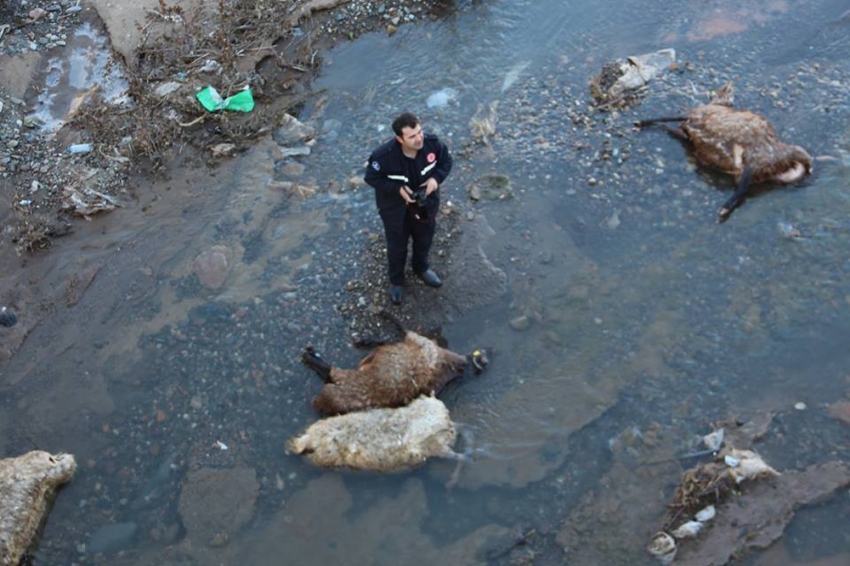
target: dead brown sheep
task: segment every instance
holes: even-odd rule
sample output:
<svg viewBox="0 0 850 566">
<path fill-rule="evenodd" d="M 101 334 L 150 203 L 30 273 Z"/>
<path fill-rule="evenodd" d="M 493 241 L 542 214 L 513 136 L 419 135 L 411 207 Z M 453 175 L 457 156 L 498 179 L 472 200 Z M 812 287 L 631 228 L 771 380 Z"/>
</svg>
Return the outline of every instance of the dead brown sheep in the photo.
<svg viewBox="0 0 850 566">
<path fill-rule="evenodd" d="M 695 158 L 700 164 L 734 176 L 737 186 L 735 193 L 719 209 L 718 221 L 723 222 L 744 199 L 751 185 L 761 183 L 772 183 L 787 184 L 799 181 L 812 171 L 812 158 L 806 150 L 799 146 L 782 142 L 769 122 L 763 116 L 744 110 L 738 110 L 731 107 L 732 95 L 732 84 L 728 83 L 719 89 L 716 96 L 710 103 L 693 108 L 684 116 L 658 118 L 637 122 L 638 128 L 656 124 L 672 135 L 691 144 Z M 681 122 L 679 127 L 666 126 L 663 122 Z"/>
<path fill-rule="evenodd" d="M 320 394 L 313 400 L 313 409 L 324 415 L 336 415 L 379 407 L 399 407 L 407 404 L 419 396 L 439 393 L 449 382 L 463 374 L 469 364 L 478 372 L 488 363 L 484 351 L 477 350 L 466 357 L 441 347 L 429 338 L 407 330 L 403 341 L 379 346 L 361 361 L 355 369 L 343 369 L 331 366 L 309 346 L 302 355 L 303 362 L 316 371 L 325 382 Z"/>
</svg>

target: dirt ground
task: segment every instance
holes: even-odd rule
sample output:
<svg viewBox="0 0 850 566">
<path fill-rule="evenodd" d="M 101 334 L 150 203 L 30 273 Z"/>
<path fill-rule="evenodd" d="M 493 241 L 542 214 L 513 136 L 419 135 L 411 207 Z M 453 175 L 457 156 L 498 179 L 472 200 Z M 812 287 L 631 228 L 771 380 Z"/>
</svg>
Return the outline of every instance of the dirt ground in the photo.
<svg viewBox="0 0 850 566">
<path fill-rule="evenodd" d="M 363 33 L 382 30 L 392 35 L 398 27 L 451 14 L 453 0 L 392 0 L 380 3 L 369 0 L 229 0 L 221 3 L 204 0 L 75 0 L 22 2 L 5 0 L 0 5 L 0 262 L 0 307 L 7 306 L 10 312 L 28 312 L 14 327 L 3 328 L 0 363 L 9 360 L 31 330 L 58 305 L 85 291 L 95 274 L 77 273 L 69 277 L 50 260 L 50 249 L 60 237 L 64 242 L 91 229 L 84 220 L 118 206 L 141 206 L 145 199 L 137 192 L 176 167 L 197 169 L 225 162 L 275 127 L 286 114 L 295 114 L 311 96 L 311 81 L 322 65 L 322 53 L 338 41 L 347 41 Z M 104 87 L 97 85 L 76 98 L 60 129 L 46 132 L 32 113 L 44 88 L 49 60 L 69 56 L 65 47 L 76 28 L 92 25 L 110 39 L 113 61 L 126 78 L 128 86 L 123 95 L 107 99 Z M 206 112 L 193 96 L 204 84 L 215 84 L 224 98 L 249 86 L 257 106 L 251 113 Z M 72 144 L 89 144 L 89 153 L 73 154 L 67 150 Z"/>
</svg>

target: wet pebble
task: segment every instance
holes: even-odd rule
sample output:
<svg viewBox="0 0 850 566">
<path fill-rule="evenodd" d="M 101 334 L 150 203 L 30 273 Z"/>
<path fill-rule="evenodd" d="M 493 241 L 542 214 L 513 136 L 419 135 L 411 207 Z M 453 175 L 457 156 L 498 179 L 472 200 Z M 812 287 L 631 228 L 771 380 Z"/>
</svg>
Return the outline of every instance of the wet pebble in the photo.
<svg viewBox="0 0 850 566">
<path fill-rule="evenodd" d="M 525 315 L 521 315 L 512 319 L 509 324 L 511 328 L 517 331 L 522 331 L 527 330 L 530 326 L 530 322 L 529 318 Z"/>
<path fill-rule="evenodd" d="M 6 306 L 0 308 L 0 326 L 7 327 L 11 327 L 15 325 L 18 321 L 17 317 L 14 312 L 10 311 Z"/>
</svg>

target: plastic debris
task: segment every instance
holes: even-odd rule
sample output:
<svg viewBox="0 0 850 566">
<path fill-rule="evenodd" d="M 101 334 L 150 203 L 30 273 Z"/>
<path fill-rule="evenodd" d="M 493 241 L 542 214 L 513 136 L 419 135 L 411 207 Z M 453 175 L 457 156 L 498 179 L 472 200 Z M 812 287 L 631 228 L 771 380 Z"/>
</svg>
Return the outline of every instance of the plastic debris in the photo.
<svg viewBox="0 0 850 566">
<path fill-rule="evenodd" d="M 695 517 L 698 522 L 704 523 L 709 521 L 713 519 L 716 514 L 716 510 L 714 505 L 710 505 L 696 513 Z"/>
<path fill-rule="evenodd" d="M 231 155 L 235 152 L 236 148 L 235 144 L 227 143 L 221 143 L 211 147 L 210 150 L 215 157 L 223 157 Z"/>
<path fill-rule="evenodd" d="M 708 450 L 716 451 L 720 449 L 723 443 L 724 439 L 724 429 L 720 428 L 709 434 L 703 437 L 703 442 Z"/>
<path fill-rule="evenodd" d="M 120 206 L 115 198 L 90 188 L 86 188 L 81 191 L 71 187 L 65 187 L 63 194 L 63 209 L 71 211 L 82 216 L 88 220 L 91 215 L 100 212 L 113 210 L 116 206 Z"/>
<path fill-rule="evenodd" d="M 608 102 L 619 99 L 625 95 L 644 86 L 667 70 L 676 63 L 676 53 L 674 49 L 668 48 L 651 53 L 628 57 L 625 61 L 617 61 L 606 64 L 599 76 L 593 78 L 591 82 L 591 93 L 598 102 Z"/>
<path fill-rule="evenodd" d="M 196 96 L 207 111 L 213 112 L 221 110 L 244 112 L 251 112 L 254 107 L 254 100 L 249 87 L 234 95 L 223 99 L 214 87 L 208 86 L 198 92 Z"/>
<path fill-rule="evenodd" d="M 216 441 L 216 444 L 219 449 L 223 451 L 224 451 L 228 450 L 228 446 L 224 443 L 220 441 Z"/>
<path fill-rule="evenodd" d="M 222 68 L 221 64 L 214 60 L 207 60 L 204 64 L 199 70 L 199 72 L 220 74 Z"/>
<path fill-rule="evenodd" d="M 675 557 L 677 550 L 677 546 L 674 538 L 670 535 L 660 530 L 652 537 L 651 541 L 647 547 L 647 551 L 652 555 L 659 559 L 662 565 L 666 565 L 671 563 Z"/>
<path fill-rule="evenodd" d="M 68 152 L 74 154 L 83 154 L 88 153 L 92 151 L 92 145 L 87 143 L 82 144 L 73 144 L 68 147 Z"/>
<path fill-rule="evenodd" d="M 730 472 L 735 479 L 737 483 L 748 480 L 766 476 L 779 476 L 780 474 L 770 466 L 757 454 L 749 450 L 744 450 L 732 449 L 729 455 L 725 456 L 725 463 L 731 468 Z"/>
<path fill-rule="evenodd" d="M 699 521 L 693 521 L 693 520 L 685 523 L 672 532 L 673 537 L 677 539 L 696 537 L 702 528 L 703 524 Z"/>
<path fill-rule="evenodd" d="M 176 91 L 179 90 L 182 85 L 180 82 L 174 81 L 171 81 L 160 84 L 154 91 L 158 97 L 163 98 Z"/>
</svg>

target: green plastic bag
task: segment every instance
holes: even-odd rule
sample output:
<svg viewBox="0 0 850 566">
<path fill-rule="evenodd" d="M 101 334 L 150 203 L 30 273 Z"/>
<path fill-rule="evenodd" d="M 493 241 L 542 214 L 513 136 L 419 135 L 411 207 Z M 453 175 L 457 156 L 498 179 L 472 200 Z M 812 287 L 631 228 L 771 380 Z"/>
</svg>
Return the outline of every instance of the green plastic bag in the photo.
<svg viewBox="0 0 850 566">
<path fill-rule="evenodd" d="M 249 112 L 253 110 L 254 106 L 254 102 L 252 94 L 249 88 L 247 88 L 234 95 L 224 99 L 221 96 L 214 87 L 208 86 L 198 92 L 196 96 L 206 110 L 212 112 L 222 110 L 245 112 Z"/>
</svg>

